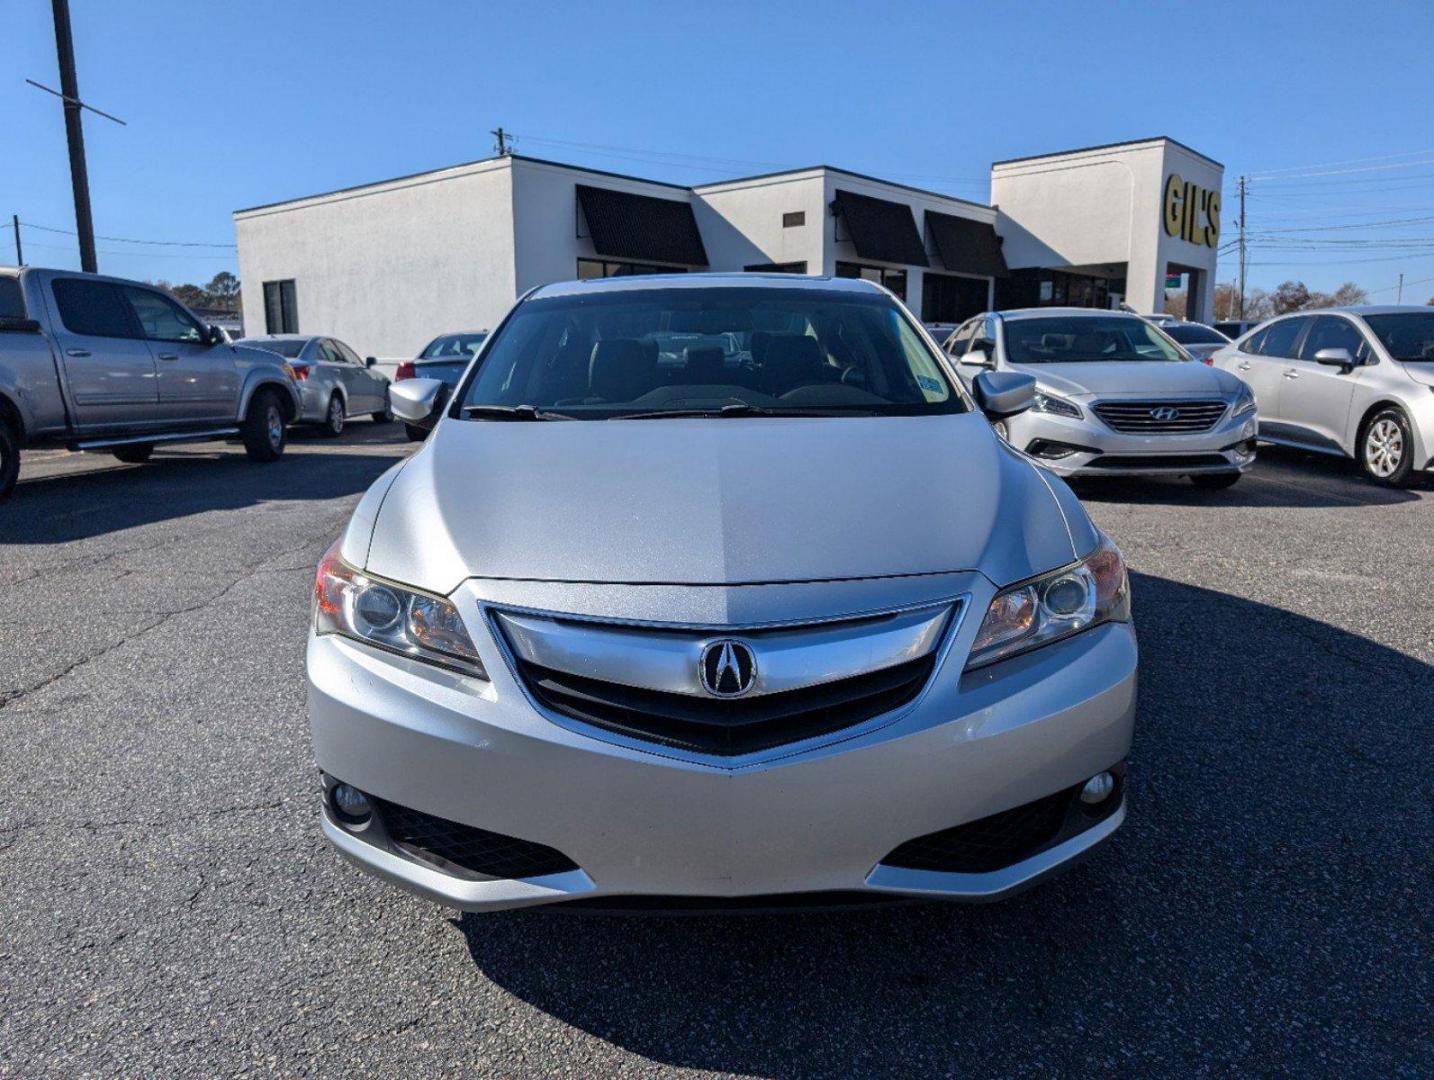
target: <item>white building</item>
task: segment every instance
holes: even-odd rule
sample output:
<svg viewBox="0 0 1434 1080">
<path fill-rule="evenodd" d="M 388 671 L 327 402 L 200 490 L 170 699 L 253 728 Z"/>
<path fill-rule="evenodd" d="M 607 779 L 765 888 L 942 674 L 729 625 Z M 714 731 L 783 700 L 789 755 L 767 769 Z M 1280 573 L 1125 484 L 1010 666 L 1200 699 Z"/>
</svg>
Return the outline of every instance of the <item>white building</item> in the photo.
<svg viewBox="0 0 1434 1080">
<path fill-rule="evenodd" d="M 331 333 L 369 354 L 408 357 L 439 332 L 490 328 L 521 293 L 536 285 L 579 277 L 677 271 L 740 270 L 869 277 L 888 285 L 925 321 L 953 322 L 988 308 L 1062 304 L 1114 306 L 1123 300 L 1141 312 L 1162 309 L 1166 275 L 1189 274 L 1191 317 L 1209 313 L 1219 232 L 1220 165 L 1164 137 L 1000 163 L 992 167 L 993 205 L 989 206 L 825 166 L 685 187 L 523 157 L 506 156 L 235 212 L 247 332 Z"/>
</svg>

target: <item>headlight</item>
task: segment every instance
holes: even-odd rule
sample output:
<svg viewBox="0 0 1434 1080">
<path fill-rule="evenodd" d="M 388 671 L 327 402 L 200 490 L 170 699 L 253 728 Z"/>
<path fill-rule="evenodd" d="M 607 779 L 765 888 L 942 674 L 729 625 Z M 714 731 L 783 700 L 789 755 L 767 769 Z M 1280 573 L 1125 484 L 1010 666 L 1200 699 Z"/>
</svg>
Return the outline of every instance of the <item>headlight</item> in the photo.
<svg viewBox="0 0 1434 1080">
<path fill-rule="evenodd" d="M 1074 403 L 1056 395 L 1043 391 L 1037 390 L 1032 407 L 1033 411 L 1080 419 L 1083 415 L 1081 409 Z"/>
<path fill-rule="evenodd" d="M 1129 620 L 1129 591 L 1126 571 L 1119 550 L 1103 534 L 1095 550 L 1083 560 L 1002 591 L 992 600 L 978 632 L 966 666 L 970 670 L 1041 646 L 1105 622 Z"/>
<path fill-rule="evenodd" d="M 419 660 L 485 679 L 487 674 L 457 609 L 446 599 L 373 578 L 351 567 L 341 559 L 337 541 L 319 563 L 315 587 L 315 629 L 318 634 L 335 633 Z"/>
<path fill-rule="evenodd" d="M 1256 411 L 1256 402 L 1252 392 L 1247 385 L 1243 384 L 1236 396 L 1232 413 L 1232 418 L 1237 418 Z"/>
</svg>

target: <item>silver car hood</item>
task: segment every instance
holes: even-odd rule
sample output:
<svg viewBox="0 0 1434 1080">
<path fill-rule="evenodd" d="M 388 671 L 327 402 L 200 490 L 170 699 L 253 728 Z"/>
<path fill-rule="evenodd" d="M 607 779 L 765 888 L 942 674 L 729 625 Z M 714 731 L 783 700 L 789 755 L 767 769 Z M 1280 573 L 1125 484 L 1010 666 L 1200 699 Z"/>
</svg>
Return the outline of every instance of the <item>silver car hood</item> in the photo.
<svg viewBox="0 0 1434 1080">
<path fill-rule="evenodd" d="M 979 413 L 928 417 L 514 422 L 443 420 L 419 452 L 366 496 L 344 541 L 345 556 L 377 575 L 445 594 L 470 577 L 574 582 L 712 584 L 795 582 L 977 570 L 1002 585 L 1063 564 L 1089 551 L 1096 537 L 1079 504 L 1061 483 L 998 441 Z"/>
<path fill-rule="evenodd" d="M 1234 376 L 1196 361 L 1109 361 L 1099 362 L 1010 365 L 1010 369 L 1035 376 L 1040 387 L 1066 397 L 1095 396 L 1115 396 L 1134 397 L 1232 394 L 1238 389 L 1238 381 Z"/>
</svg>

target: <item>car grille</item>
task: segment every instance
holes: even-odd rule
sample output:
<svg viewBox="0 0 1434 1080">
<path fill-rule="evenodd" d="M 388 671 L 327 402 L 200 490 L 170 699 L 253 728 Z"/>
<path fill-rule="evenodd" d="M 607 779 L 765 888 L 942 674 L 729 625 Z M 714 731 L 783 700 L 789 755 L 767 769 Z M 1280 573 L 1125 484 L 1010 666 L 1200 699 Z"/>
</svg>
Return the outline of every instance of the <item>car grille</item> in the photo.
<svg viewBox="0 0 1434 1080">
<path fill-rule="evenodd" d="M 1077 799 L 1081 784 L 966 824 L 908 840 L 880 861 L 883 865 L 918 870 L 963 873 L 987 873 L 1015 864 L 1108 818 L 1122 803 L 1124 791 L 1123 767 L 1116 767 L 1117 785 L 1112 795 L 1096 806 L 1088 806 Z"/>
<path fill-rule="evenodd" d="M 820 685 L 740 699 L 709 699 L 687 694 L 637 688 L 553 670 L 519 659 L 518 672 L 535 699 L 551 711 L 608 731 L 674 748 L 721 756 L 745 754 L 841 730 L 885 713 L 914 700 L 932 674 L 936 653 L 912 661 Z"/>
<path fill-rule="evenodd" d="M 1170 470 L 1230 466 L 1230 462 L 1219 453 L 1202 454 L 1128 455 L 1105 455 L 1088 463 L 1084 468 L 1119 470 L 1129 469 Z"/>
<path fill-rule="evenodd" d="M 544 845 L 454 822 L 385 800 L 373 798 L 377 814 L 391 842 L 403 853 L 450 873 L 456 868 L 484 877 L 512 879 L 537 877 L 576 870 L 578 866 L 560 852 Z"/>
<path fill-rule="evenodd" d="M 1094 404 L 1092 409 L 1106 425 L 1118 432 L 1134 434 L 1175 434 L 1204 432 L 1212 428 L 1229 406 L 1223 400 L 1178 400 L 1174 401 L 1107 401 Z M 1163 410 L 1175 410 L 1176 416 L 1156 417 L 1154 413 Z"/>
</svg>

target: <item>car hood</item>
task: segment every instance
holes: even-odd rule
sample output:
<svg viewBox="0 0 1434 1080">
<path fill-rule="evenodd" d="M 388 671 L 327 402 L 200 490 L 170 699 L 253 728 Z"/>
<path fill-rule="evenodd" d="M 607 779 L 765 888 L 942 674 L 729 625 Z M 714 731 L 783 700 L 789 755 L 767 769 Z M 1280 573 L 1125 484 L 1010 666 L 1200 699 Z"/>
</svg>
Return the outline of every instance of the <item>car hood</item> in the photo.
<svg viewBox="0 0 1434 1080">
<path fill-rule="evenodd" d="M 1235 392 L 1238 382 L 1229 374 L 1195 361 L 1115 361 L 1101 362 L 1012 365 L 1010 369 L 1034 376 L 1041 388 L 1066 397 L 1096 396 L 1118 396 L 1135 397 L 1227 394 Z"/>
<path fill-rule="evenodd" d="M 1434 387 L 1434 361 L 1426 362 L 1418 362 L 1406 361 L 1401 364 L 1405 372 L 1415 381 L 1428 386 Z"/>
<path fill-rule="evenodd" d="M 1096 535 L 1074 497 L 1064 498 L 1063 484 L 996 439 L 983 416 L 972 413 L 926 417 L 501 422 L 446 419 L 386 486 L 378 513 L 355 514 L 353 529 L 374 525 L 364 568 L 374 574 L 445 594 L 469 577 L 575 582 L 709 584 L 796 582 L 978 570 L 1002 585 L 1068 562 L 1091 548 Z M 348 535 L 345 552 L 364 551 L 363 538 Z"/>
</svg>

